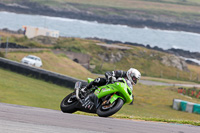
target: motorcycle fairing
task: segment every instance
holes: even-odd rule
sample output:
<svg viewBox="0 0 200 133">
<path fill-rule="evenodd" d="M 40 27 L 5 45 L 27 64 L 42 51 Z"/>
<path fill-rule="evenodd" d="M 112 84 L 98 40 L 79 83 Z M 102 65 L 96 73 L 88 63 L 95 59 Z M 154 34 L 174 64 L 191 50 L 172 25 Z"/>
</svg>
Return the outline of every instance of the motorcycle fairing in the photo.
<svg viewBox="0 0 200 133">
<path fill-rule="evenodd" d="M 112 84 L 105 85 L 100 87 L 97 88 L 99 89 L 96 89 L 94 93 L 99 99 L 107 95 L 112 94 L 117 92 L 120 95 L 115 94 L 111 97 L 110 102 L 113 103 L 116 99 L 120 98 L 124 100 L 125 103 L 129 103 L 133 100 L 132 95 L 131 89 L 128 86 L 124 78 L 123 80 L 122 78 L 123 82 L 116 82 Z"/>
<path fill-rule="evenodd" d="M 91 78 L 88 78 L 88 83 L 92 82 L 93 81 L 95 80 Z"/>
</svg>

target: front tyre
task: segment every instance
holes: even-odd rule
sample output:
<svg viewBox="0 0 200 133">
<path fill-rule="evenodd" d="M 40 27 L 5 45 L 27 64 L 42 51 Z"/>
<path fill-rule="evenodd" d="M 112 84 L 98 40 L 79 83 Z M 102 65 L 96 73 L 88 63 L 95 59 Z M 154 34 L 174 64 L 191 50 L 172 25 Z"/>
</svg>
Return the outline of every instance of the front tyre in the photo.
<svg viewBox="0 0 200 133">
<path fill-rule="evenodd" d="M 75 93 L 74 92 L 70 94 L 63 99 L 60 105 L 61 111 L 64 113 L 73 113 L 77 111 L 76 104 L 77 106 L 78 101 L 77 101 Z"/>
<path fill-rule="evenodd" d="M 100 105 L 98 108 L 96 114 L 97 112 L 98 116 L 102 117 L 106 117 L 110 116 L 114 114 L 120 110 L 124 103 L 124 101 L 120 98 L 119 98 L 111 104 L 107 105 Z"/>
</svg>

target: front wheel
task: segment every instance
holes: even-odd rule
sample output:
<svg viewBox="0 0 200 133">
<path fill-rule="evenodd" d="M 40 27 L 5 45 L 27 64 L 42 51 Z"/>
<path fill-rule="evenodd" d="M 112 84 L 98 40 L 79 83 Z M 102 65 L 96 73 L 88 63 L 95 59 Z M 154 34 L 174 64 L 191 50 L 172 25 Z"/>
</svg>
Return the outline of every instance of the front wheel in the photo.
<svg viewBox="0 0 200 133">
<path fill-rule="evenodd" d="M 61 111 L 65 113 L 73 113 L 77 111 L 77 108 L 76 108 L 78 101 L 77 101 L 75 93 L 74 92 L 70 94 L 63 99 L 60 105 Z"/>
<path fill-rule="evenodd" d="M 120 98 L 119 98 L 111 104 L 107 105 L 101 104 L 98 108 L 96 114 L 97 112 L 98 116 L 102 117 L 106 117 L 110 116 L 114 114 L 120 110 L 124 103 L 124 101 Z"/>
</svg>

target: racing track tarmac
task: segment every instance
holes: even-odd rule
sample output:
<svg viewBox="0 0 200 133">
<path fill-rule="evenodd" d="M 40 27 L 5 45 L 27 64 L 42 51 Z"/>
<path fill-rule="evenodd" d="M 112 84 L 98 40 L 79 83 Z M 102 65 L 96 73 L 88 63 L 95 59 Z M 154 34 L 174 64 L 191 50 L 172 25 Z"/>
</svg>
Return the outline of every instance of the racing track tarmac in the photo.
<svg viewBox="0 0 200 133">
<path fill-rule="evenodd" d="M 175 124 L 164 123 L 154 122 L 139 121 L 133 120 L 126 120 L 110 118 L 103 118 L 92 116 L 88 116 L 62 113 L 61 111 L 47 109 L 32 107 L 0 103 L 0 133 L 104 133 L 102 132 L 111 133 L 200 133 L 200 127 L 196 126 L 189 125 Z"/>
<path fill-rule="evenodd" d="M 199 88 L 200 86 L 200 84 L 183 84 L 173 83 L 175 84 L 171 83 L 166 83 L 157 81 L 145 80 L 139 80 L 139 83 L 147 85 L 151 85 L 162 86 L 175 86 L 179 87 L 177 86 L 182 87 L 195 87 Z"/>
</svg>

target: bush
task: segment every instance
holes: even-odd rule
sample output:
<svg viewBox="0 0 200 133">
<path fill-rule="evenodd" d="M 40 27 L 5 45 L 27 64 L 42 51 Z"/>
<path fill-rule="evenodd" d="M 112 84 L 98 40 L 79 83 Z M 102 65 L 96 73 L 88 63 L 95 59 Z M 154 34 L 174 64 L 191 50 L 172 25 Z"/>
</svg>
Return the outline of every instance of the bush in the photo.
<svg viewBox="0 0 200 133">
<path fill-rule="evenodd" d="M 186 88 L 184 88 L 183 93 L 185 96 L 186 94 L 186 90 L 187 92 Z"/>
<path fill-rule="evenodd" d="M 181 94 L 186 95 L 192 97 L 197 97 L 195 98 L 200 99 L 200 89 L 198 88 L 187 88 L 189 89 L 183 88 L 178 88 L 178 93 L 183 93 Z"/>
<path fill-rule="evenodd" d="M 200 99 L 200 89 L 196 94 L 196 98 Z"/>
</svg>

